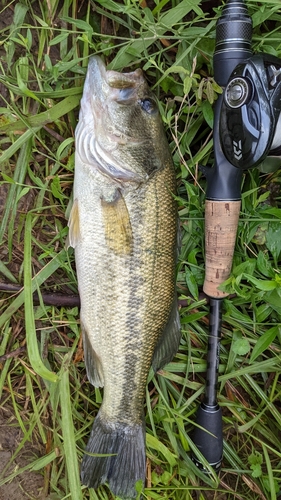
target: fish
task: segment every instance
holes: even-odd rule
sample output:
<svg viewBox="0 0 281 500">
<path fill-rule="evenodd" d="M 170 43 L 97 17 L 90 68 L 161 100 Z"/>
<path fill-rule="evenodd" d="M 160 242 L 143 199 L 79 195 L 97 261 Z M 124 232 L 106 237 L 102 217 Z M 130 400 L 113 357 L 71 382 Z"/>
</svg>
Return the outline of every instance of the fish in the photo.
<svg viewBox="0 0 281 500">
<path fill-rule="evenodd" d="M 176 265 L 179 242 L 175 170 L 155 96 L 151 91 L 141 69 L 122 73 L 108 69 L 100 57 L 91 55 L 88 65 L 75 135 L 75 160 L 73 194 L 73 204 L 68 223 L 69 228 L 68 243 L 74 250 L 79 293 L 81 302 L 80 319 L 87 376 L 92 386 L 103 387 L 103 400 L 93 425 L 81 466 L 81 480 L 84 485 L 96 489 L 101 484 L 107 484 L 114 494 L 125 500 L 136 499 L 138 492 L 135 484 L 145 485 L 146 468 L 144 400 L 148 374 L 151 366 L 156 372 L 172 359 L 177 351 L 180 340 L 180 325 L 176 291 Z"/>
</svg>

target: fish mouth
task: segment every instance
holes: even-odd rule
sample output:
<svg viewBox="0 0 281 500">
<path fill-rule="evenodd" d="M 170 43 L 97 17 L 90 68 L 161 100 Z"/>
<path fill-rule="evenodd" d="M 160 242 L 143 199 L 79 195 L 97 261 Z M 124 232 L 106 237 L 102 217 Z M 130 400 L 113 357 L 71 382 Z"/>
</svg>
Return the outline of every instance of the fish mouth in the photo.
<svg viewBox="0 0 281 500">
<path fill-rule="evenodd" d="M 132 170 L 129 165 L 123 164 L 114 153 L 118 147 L 126 146 L 129 149 L 140 146 L 144 141 L 135 137 L 128 137 L 118 128 L 118 124 L 109 129 L 104 126 L 104 119 L 109 101 L 114 101 L 122 105 L 129 105 L 138 100 L 137 95 L 142 85 L 147 85 L 141 69 L 138 69 L 133 72 L 124 74 L 110 70 L 106 71 L 106 65 L 99 56 L 92 56 L 89 61 L 87 74 L 84 86 L 83 96 L 81 102 L 81 122 L 80 119 L 75 133 L 76 141 L 76 148 L 82 161 L 97 168 L 101 173 L 120 183 L 132 182 L 139 184 L 146 181 L 148 177 L 147 173 L 141 170 L 137 172 Z M 106 130 L 106 137 L 108 141 L 108 147 L 104 147 L 104 141 L 101 140 L 103 134 L 103 130 Z"/>
<path fill-rule="evenodd" d="M 100 78 L 106 81 L 109 87 L 116 89 L 121 89 L 136 88 L 140 83 L 145 82 L 142 70 L 139 68 L 132 72 L 122 73 L 112 70 L 107 70 L 105 64 L 102 59 L 98 56 L 91 56 L 89 60 L 89 65 L 88 67 L 91 72 L 96 74 L 98 73 L 100 74 Z"/>
<path fill-rule="evenodd" d="M 89 70 L 92 75 L 93 81 L 103 82 L 96 86 L 96 92 L 94 92 L 97 98 L 98 98 L 102 91 L 106 96 L 120 104 L 130 104 L 137 99 L 137 92 L 140 88 L 142 86 L 146 85 L 146 81 L 140 68 L 139 68 L 132 72 L 122 73 L 112 70 L 107 70 L 104 61 L 98 56 L 92 56 L 89 61 Z"/>
<path fill-rule="evenodd" d="M 133 72 L 125 73 L 119 73 L 112 70 L 108 70 L 106 75 L 108 84 L 111 88 L 123 90 L 133 89 L 135 88 L 145 81 L 144 79 L 142 70 L 139 68 Z"/>
<path fill-rule="evenodd" d="M 138 95 L 140 92 L 143 86 L 148 86 L 143 74 L 143 71 L 139 68 L 132 72 L 122 73 L 112 70 L 107 70 L 104 61 L 98 56 L 92 56 L 90 59 L 90 65 L 93 65 L 93 70 L 100 79 L 104 81 L 103 90 L 110 101 L 114 101 L 118 104 L 123 105 L 129 105 L 139 101 Z M 126 144 L 130 148 L 143 144 L 145 141 L 131 136 L 127 138 L 121 130 L 119 130 L 118 124 L 115 124 L 114 133 L 109 133 L 108 136 L 112 142 L 118 145 Z"/>
</svg>

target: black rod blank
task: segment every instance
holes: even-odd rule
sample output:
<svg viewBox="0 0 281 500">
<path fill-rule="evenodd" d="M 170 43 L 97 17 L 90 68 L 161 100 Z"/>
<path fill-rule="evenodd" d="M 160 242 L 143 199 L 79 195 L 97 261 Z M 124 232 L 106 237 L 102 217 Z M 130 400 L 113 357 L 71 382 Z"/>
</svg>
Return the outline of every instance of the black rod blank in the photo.
<svg viewBox="0 0 281 500">
<path fill-rule="evenodd" d="M 222 299 L 218 299 L 210 298 L 210 314 L 207 361 L 207 367 L 205 393 L 204 399 L 198 409 L 196 419 L 196 426 L 194 430 L 192 438 L 194 443 L 208 462 L 217 473 L 221 466 L 223 451 L 222 416 L 222 412 L 220 407 L 217 402 L 217 387 L 221 331 L 222 309 Z M 205 470 L 203 464 L 193 455 L 193 461 L 200 469 Z"/>
<path fill-rule="evenodd" d="M 208 406 L 213 406 L 217 404 L 217 382 L 219 363 L 219 357 L 221 333 L 222 309 L 222 299 L 218 299 L 210 298 L 209 323 L 208 349 L 207 360 L 206 386 L 204 403 Z"/>
</svg>

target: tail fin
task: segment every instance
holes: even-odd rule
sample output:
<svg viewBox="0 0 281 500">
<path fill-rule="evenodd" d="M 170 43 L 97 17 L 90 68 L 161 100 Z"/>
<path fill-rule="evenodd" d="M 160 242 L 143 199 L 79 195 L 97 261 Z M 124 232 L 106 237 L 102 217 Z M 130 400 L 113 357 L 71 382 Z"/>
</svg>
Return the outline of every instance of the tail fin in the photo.
<svg viewBox="0 0 281 500">
<path fill-rule="evenodd" d="M 89 487 L 96 488 L 101 484 L 107 483 L 113 493 L 125 500 L 132 500 L 136 498 L 137 494 L 135 487 L 135 483 L 139 480 L 145 481 L 146 460 L 145 453 L 145 437 L 144 424 L 134 425 L 135 426 L 118 423 L 114 424 L 106 422 L 98 415 L 95 419 L 89 440 L 86 448 L 86 452 L 104 455 L 112 455 L 107 457 L 97 456 L 92 456 L 85 454 L 82 461 L 81 472 L 81 479 L 83 483 Z"/>
</svg>

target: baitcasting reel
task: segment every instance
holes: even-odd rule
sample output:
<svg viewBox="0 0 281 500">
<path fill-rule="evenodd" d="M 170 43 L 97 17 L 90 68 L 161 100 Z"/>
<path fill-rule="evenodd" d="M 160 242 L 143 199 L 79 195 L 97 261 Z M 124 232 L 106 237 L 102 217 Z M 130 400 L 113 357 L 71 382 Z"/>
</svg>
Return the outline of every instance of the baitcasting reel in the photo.
<svg viewBox="0 0 281 500">
<path fill-rule="evenodd" d="M 268 156 L 281 157 L 281 59 L 275 57 L 268 54 L 259 54 L 251 57 L 242 63 L 237 65 L 230 77 L 226 86 L 220 112 L 219 123 L 220 121 L 219 131 L 221 146 L 224 154 L 228 161 L 236 167 L 246 169 L 257 166 Z"/>
</svg>

